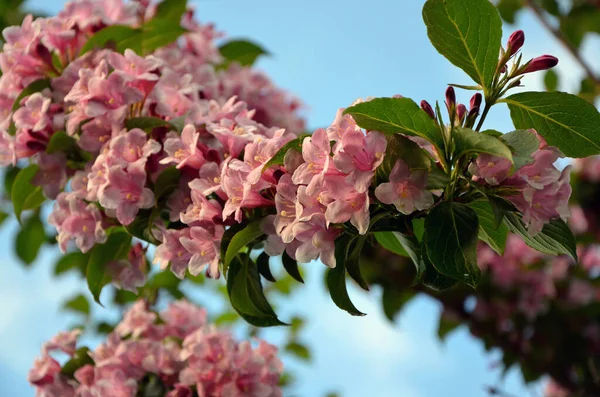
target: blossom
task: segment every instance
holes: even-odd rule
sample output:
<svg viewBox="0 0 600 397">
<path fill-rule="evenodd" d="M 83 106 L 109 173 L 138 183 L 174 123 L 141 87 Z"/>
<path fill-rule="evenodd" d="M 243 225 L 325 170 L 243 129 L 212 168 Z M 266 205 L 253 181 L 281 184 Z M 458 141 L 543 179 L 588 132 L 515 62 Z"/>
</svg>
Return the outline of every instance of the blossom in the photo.
<svg viewBox="0 0 600 397">
<path fill-rule="evenodd" d="M 136 128 L 128 131 L 124 130 L 112 138 L 109 145 L 110 150 L 107 161 L 109 166 L 119 165 L 125 167 L 136 162 L 141 161 L 141 166 L 145 165 L 145 162 L 150 155 L 160 152 L 161 148 L 159 143 L 152 139 L 148 139 L 147 134 L 141 129 Z"/>
<path fill-rule="evenodd" d="M 197 275 L 209 265 L 208 273 L 212 278 L 219 278 L 219 257 L 220 242 L 223 232 L 223 227 L 217 226 L 213 232 L 199 226 L 190 227 L 190 236 L 181 237 L 180 241 L 184 248 L 192 255 L 189 262 L 189 270 L 192 275 Z"/>
<path fill-rule="evenodd" d="M 308 185 L 307 189 L 309 194 L 313 194 L 322 187 L 326 174 L 330 168 L 331 156 L 331 147 L 326 129 L 317 129 L 311 137 L 304 138 L 302 148 L 302 153 L 305 163 L 299 166 L 294 173 L 292 177 L 294 184 L 304 184 Z"/>
<path fill-rule="evenodd" d="M 50 107 L 51 99 L 44 96 L 40 93 L 34 93 L 27 98 L 23 106 L 16 111 L 13 117 L 15 124 L 18 129 L 36 131 L 44 130 L 47 126 L 51 125 L 51 119 L 48 113 Z"/>
<path fill-rule="evenodd" d="M 397 160 L 390 174 L 389 178 L 390 182 L 381 184 L 375 189 L 375 195 L 377 199 L 386 204 L 394 204 L 397 210 L 404 214 L 410 214 L 416 210 L 423 210 L 429 207 L 433 204 L 433 198 L 432 193 L 426 190 L 427 180 L 427 172 L 424 170 L 417 170 L 411 171 L 408 166 L 401 160 Z"/>
<path fill-rule="evenodd" d="M 199 134 L 193 125 L 187 124 L 183 130 L 180 138 L 179 135 L 174 133 L 169 135 L 164 144 L 165 150 L 169 155 L 160 161 L 163 164 L 176 163 L 178 169 L 187 166 L 198 169 L 206 162 L 198 146 Z"/>
<path fill-rule="evenodd" d="M 154 262 L 159 264 L 161 269 L 166 269 L 166 267 L 170 265 L 171 271 L 182 280 L 184 277 L 192 254 L 182 245 L 181 238 L 190 237 L 190 229 L 183 229 L 179 230 L 173 229 L 165 230 L 162 236 L 162 243 L 156 248 Z"/>
<path fill-rule="evenodd" d="M 469 172 L 475 176 L 484 179 L 489 185 L 497 185 L 504 181 L 509 175 L 512 165 L 511 161 L 505 158 L 484 153 L 483 153 L 478 156 L 476 160 L 469 165 Z"/>
</svg>

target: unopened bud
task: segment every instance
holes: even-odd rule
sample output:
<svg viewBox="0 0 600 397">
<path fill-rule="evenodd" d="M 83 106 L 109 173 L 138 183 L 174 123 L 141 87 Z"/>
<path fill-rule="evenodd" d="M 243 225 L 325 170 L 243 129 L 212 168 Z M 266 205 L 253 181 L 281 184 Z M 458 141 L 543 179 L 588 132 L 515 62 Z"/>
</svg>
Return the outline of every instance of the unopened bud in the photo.
<svg viewBox="0 0 600 397">
<path fill-rule="evenodd" d="M 550 69 L 554 67 L 558 64 L 558 58 L 551 55 L 542 55 L 531 60 L 526 66 L 526 67 L 522 73 L 530 73 L 538 71 Z"/>
<path fill-rule="evenodd" d="M 482 100 L 482 94 L 480 93 L 475 93 L 477 94 L 473 95 L 470 101 L 470 109 L 478 108 L 481 106 Z"/>
<path fill-rule="evenodd" d="M 511 34 L 508 40 L 507 47 L 507 52 L 509 53 L 509 57 L 511 57 L 522 48 L 525 40 L 525 33 L 521 30 L 517 30 Z"/>
<path fill-rule="evenodd" d="M 436 118 L 435 113 L 433 109 L 429 103 L 427 101 L 423 100 L 420 104 L 421 109 L 425 111 L 431 118 L 435 120 Z"/>
<path fill-rule="evenodd" d="M 451 85 L 446 91 L 446 104 L 449 110 L 454 109 L 456 102 L 456 97 L 454 88 Z"/>
<path fill-rule="evenodd" d="M 465 105 L 461 104 L 460 103 L 457 107 L 457 121 L 458 125 L 462 125 L 463 123 L 467 113 L 467 109 Z"/>
</svg>

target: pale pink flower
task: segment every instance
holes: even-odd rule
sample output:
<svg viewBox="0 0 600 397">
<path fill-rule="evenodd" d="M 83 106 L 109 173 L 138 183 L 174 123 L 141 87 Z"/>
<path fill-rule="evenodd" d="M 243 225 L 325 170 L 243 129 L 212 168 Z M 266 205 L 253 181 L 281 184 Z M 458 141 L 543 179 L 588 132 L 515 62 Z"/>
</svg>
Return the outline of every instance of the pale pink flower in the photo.
<svg viewBox="0 0 600 397">
<path fill-rule="evenodd" d="M 273 202 L 263 197 L 258 193 L 261 188 L 260 184 L 254 185 L 250 185 L 247 180 L 250 170 L 249 165 L 237 159 L 233 159 L 223 166 L 221 176 L 222 188 L 228 199 L 223 209 L 223 219 L 227 218 L 231 214 L 235 213 L 235 219 L 238 223 L 242 221 L 242 208 L 254 208 L 271 204 Z"/>
<path fill-rule="evenodd" d="M 359 232 L 359 234 L 364 234 L 368 231 L 370 219 L 369 207 L 370 201 L 368 192 L 361 193 L 355 190 L 353 186 L 348 184 L 343 176 L 328 177 L 325 182 L 324 194 L 327 204 L 325 214 L 325 219 L 328 226 L 330 223 L 339 224 L 349 221 Z"/>
<path fill-rule="evenodd" d="M 177 164 L 177 168 L 181 168 L 187 166 L 197 169 L 199 169 L 206 161 L 202 153 L 198 147 L 199 134 L 196 129 L 192 124 L 187 124 L 183 130 L 180 137 L 177 133 L 171 133 L 165 141 L 164 146 L 165 151 L 168 153 L 168 157 L 166 157 L 159 162 L 162 164 L 166 164 L 173 163 Z"/>
<path fill-rule="evenodd" d="M 191 227 L 189 237 L 185 236 L 180 238 L 180 241 L 183 246 L 192 255 L 189 262 L 189 270 L 191 274 L 195 276 L 199 274 L 209 265 L 207 272 L 212 278 L 219 278 L 219 254 L 221 238 L 224 230 L 222 226 L 215 225 L 213 232 L 198 226 Z"/>
<path fill-rule="evenodd" d="M 511 170 L 512 164 L 508 159 L 483 153 L 478 156 L 476 160 L 469 165 L 469 172 L 475 176 L 484 179 L 489 185 L 497 185 L 503 182 L 508 176 Z"/>
<path fill-rule="evenodd" d="M 275 204 L 277 213 L 274 219 L 275 232 L 280 236 L 284 243 L 290 243 L 295 237 L 294 228 L 297 224 L 298 220 L 298 212 L 302 210 L 297 199 L 297 187 L 293 184 L 291 176 L 289 174 L 285 174 L 280 179 L 277 185 L 277 192 L 275 198 Z"/>
<path fill-rule="evenodd" d="M 26 99 L 24 105 L 14 112 L 13 119 L 18 130 L 42 131 L 47 127 L 52 125 L 52 121 L 49 112 L 51 100 L 38 92 L 31 95 Z"/>
<path fill-rule="evenodd" d="M 534 162 L 526 165 L 519 169 L 515 175 L 506 183 L 509 183 L 517 177 L 519 177 L 532 187 L 536 189 L 541 189 L 550 184 L 557 182 L 561 176 L 561 172 L 554 167 L 554 163 L 559 157 L 558 152 L 552 148 L 537 150 L 533 155 Z"/>
<path fill-rule="evenodd" d="M 338 170 L 349 175 L 348 180 L 358 192 L 362 193 L 368 190 L 376 169 L 383 161 L 387 144 L 385 137 L 380 133 L 375 131 L 364 134 L 362 131 L 352 130 L 343 134 L 342 138 L 333 158 L 334 163 Z"/>
<path fill-rule="evenodd" d="M 211 123 L 207 124 L 206 128 L 223 146 L 228 154 L 232 157 L 238 157 L 244 148 L 258 137 L 258 125 L 250 120 L 242 120 L 243 124 L 238 123 L 237 118 L 236 121 L 225 118 L 219 121 L 219 123 Z"/>
<path fill-rule="evenodd" d="M 316 218 L 310 222 L 303 222 L 298 225 L 296 232 L 296 238 L 299 243 L 292 256 L 299 262 L 306 263 L 319 258 L 322 263 L 332 268 L 336 266 L 335 251 L 335 240 L 342 230 L 334 227 L 327 229 L 324 221 L 318 218 Z"/>
<path fill-rule="evenodd" d="M 113 73 L 116 73 L 122 76 L 129 86 L 139 89 L 146 97 L 154 87 L 159 78 L 157 71 L 164 64 L 161 60 L 151 55 L 146 57 L 139 57 L 133 50 L 126 49 L 123 55 L 115 52 L 111 52 L 108 57 L 108 63 L 115 69 Z"/>
<path fill-rule="evenodd" d="M 147 134 L 141 129 L 136 128 L 128 131 L 124 130 L 120 133 L 112 138 L 109 145 L 110 149 L 107 161 L 109 166 L 118 165 L 124 167 L 139 161 L 140 165 L 144 166 L 147 159 L 150 155 L 155 154 L 161 151 L 161 147 L 159 143 L 152 139 L 148 139 Z"/>
<path fill-rule="evenodd" d="M 411 171 L 407 165 L 401 160 L 397 160 L 390 174 L 389 178 L 390 182 L 381 184 L 375 189 L 375 195 L 377 199 L 386 204 L 394 204 L 397 210 L 404 214 L 410 214 L 416 210 L 423 210 L 429 208 L 433 203 L 433 198 L 432 193 L 426 190 L 427 178 L 427 171 L 423 170 L 417 170 Z"/>
<path fill-rule="evenodd" d="M 147 264 L 146 261 L 146 251 L 139 242 L 131 247 L 127 259 L 111 262 L 107 264 L 108 270 L 112 277 L 111 277 L 113 284 L 122 289 L 136 293 L 140 287 L 144 286 L 146 279 Z"/>
<path fill-rule="evenodd" d="M 155 323 L 157 318 L 156 314 L 147 310 L 146 308 L 146 304 L 143 300 L 139 300 L 126 312 L 123 319 L 115 328 L 115 333 L 121 337 L 130 336 L 134 338 L 140 337 L 149 332 Z"/>
<path fill-rule="evenodd" d="M 164 232 L 162 238 L 162 244 L 156 248 L 154 260 L 153 262 L 159 264 L 161 269 L 166 269 L 170 264 L 170 269 L 178 278 L 183 279 L 185 275 L 188 265 L 192 255 L 182 244 L 180 239 L 184 237 L 190 238 L 190 228 L 180 229 L 182 230 L 169 229 Z"/>
<path fill-rule="evenodd" d="M 204 195 L 207 196 L 213 193 L 224 197 L 221 187 L 221 171 L 218 164 L 214 162 L 207 162 L 201 166 L 199 173 L 199 177 L 190 182 L 189 186 L 190 188 L 198 191 Z"/>
<path fill-rule="evenodd" d="M 191 191 L 191 198 L 192 202 L 180 215 L 180 221 L 186 224 L 191 224 L 195 222 L 205 221 L 212 222 L 216 218 L 220 218 L 222 213 L 222 208 L 218 201 L 211 199 L 207 199 L 202 193 L 197 190 L 192 188 Z"/>
<path fill-rule="evenodd" d="M 99 196 L 100 203 L 104 208 L 116 210 L 116 216 L 120 223 L 127 225 L 133 221 L 140 208 L 151 208 L 154 204 L 154 195 L 152 191 L 145 187 L 146 181 L 146 175 L 145 170 L 138 164 L 134 163 L 129 165 L 127 171 L 119 166 L 114 166 L 109 169 L 108 174 L 108 184 Z"/>
<path fill-rule="evenodd" d="M 75 355 L 77 339 L 82 332 L 80 329 L 73 329 L 75 330 L 61 332 L 53 337 L 47 342 L 43 346 L 42 350 L 45 355 L 53 351 L 60 350 L 67 354 L 67 355 L 71 356 Z"/>
<path fill-rule="evenodd" d="M 313 194 L 321 188 L 325 179 L 325 175 L 329 171 L 331 159 L 331 147 L 326 130 L 322 129 L 317 129 L 311 137 L 307 137 L 303 140 L 302 153 L 305 163 L 299 166 L 293 174 L 293 180 L 294 184 L 303 184 L 308 185 L 308 194 Z"/>
<path fill-rule="evenodd" d="M 15 148 L 14 138 L 4 129 L 0 128 L 0 166 L 15 165 L 17 160 Z"/>
</svg>

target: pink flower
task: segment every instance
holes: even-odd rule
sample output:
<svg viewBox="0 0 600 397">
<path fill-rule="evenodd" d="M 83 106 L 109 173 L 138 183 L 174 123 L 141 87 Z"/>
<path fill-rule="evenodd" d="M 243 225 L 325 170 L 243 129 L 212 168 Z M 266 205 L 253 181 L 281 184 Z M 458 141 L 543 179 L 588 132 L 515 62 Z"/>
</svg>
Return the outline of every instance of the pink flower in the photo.
<svg viewBox="0 0 600 397">
<path fill-rule="evenodd" d="M 212 222 L 216 218 L 220 218 L 222 213 L 222 209 L 218 201 L 212 199 L 208 200 L 202 193 L 197 190 L 192 188 L 191 191 L 191 197 L 192 203 L 180 215 L 181 222 L 188 224 L 204 221 Z"/>
<path fill-rule="evenodd" d="M 149 189 L 144 187 L 146 180 L 146 174 L 144 169 L 137 163 L 129 164 L 127 171 L 118 166 L 109 167 L 108 176 L 108 184 L 99 197 L 100 204 L 104 207 L 108 209 L 116 210 L 116 216 L 120 223 L 127 225 L 133 221 L 140 208 L 151 208 L 154 204 L 154 193 Z"/>
<path fill-rule="evenodd" d="M 109 166 L 119 165 L 125 168 L 130 164 L 140 161 L 143 167 L 147 159 L 151 155 L 161 151 L 161 147 L 159 143 L 152 139 L 148 139 L 147 134 L 142 130 L 136 128 L 128 131 L 124 130 L 119 134 L 112 138 L 109 145 L 110 149 L 107 162 Z"/>
<path fill-rule="evenodd" d="M 115 261 L 108 264 L 107 263 L 108 271 L 111 275 L 113 284 L 122 289 L 136 293 L 138 292 L 138 288 L 144 286 L 146 279 L 147 264 L 146 261 L 146 251 L 139 242 L 131 247 L 130 251 L 126 260 Z"/>
<path fill-rule="evenodd" d="M 0 166 L 15 165 L 17 160 L 16 155 L 14 139 L 5 129 L 0 128 Z"/>
<path fill-rule="evenodd" d="M 227 218 L 231 214 L 235 213 L 235 219 L 238 223 L 242 221 L 242 208 L 254 208 L 272 204 L 272 202 L 261 196 L 258 192 L 263 186 L 258 185 L 251 185 L 247 181 L 250 170 L 249 165 L 234 158 L 223 167 L 221 176 L 222 188 L 228 198 L 223 210 L 223 219 Z"/>
<path fill-rule="evenodd" d="M 173 229 L 169 229 L 164 232 L 162 238 L 162 244 L 157 247 L 155 252 L 154 263 L 158 263 L 161 269 L 165 269 L 170 265 L 171 270 L 178 278 L 183 279 L 185 275 L 188 265 L 192 255 L 183 245 L 180 240 L 180 239 L 184 237 L 190 238 L 190 229 L 183 229 L 179 230 Z"/>
<path fill-rule="evenodd" d="M 368 190 L 377 167 L 382 163 L 385 153 L 387 142 L 384 136 L 380 133 L 375 131 L 369 133 L 365 136 L 360 130 L 352 130 L 346 132 L 342 137 L 341 141 L 341 145 L 337 150 L 334 156 L 334 163 L 338 170 L 349 175 L 348 180 L 358 192 L 362 193 Z"/>
<path fill-rule="evenodd" d="M 511 170 L 512 164 L 508 159 L 483 153 L 479 155 L 475 161 L 470 164 L 469 171 L 476 177 L 484 179 L 489 185 L 497 185 L 503 182 L 508 176 Z"/>
<path fill-rule="evenodd" d="M 294 227 L 297 225 L 298 212 L 302 210 L 302 209 L 297 199 L 297 188 L 292 182 L 292 177 L 288 174 L 286 174 L 281 177 L 277 186 L 277 192 L 275 198 L 275 204 L 277 212 L 274 221 L 275 231 L 282 239 L 284 243 L 290 243 L 295 237 Z"/>
<path fill-rule="evenodd" d="M 36 160 L 39 170 L 32 180 L 33 185 L 42 186 L 44 193 L 48 198 L 53 199 L 57 197 L 61 190 L 66 184 L 67 180 L 66 165 L 66 159 L 62 153 L 48 154 L 44 152 L 41 152 L 37 154 Z"/>
<path fill-rule="evenodd" d="M 76 349 L 76 345 L 78 336 L 83 332 L 79 329 L 75 329 L 70 331 L 61 332 L 53 337 L 49 341 L 44 344 L 43 349 L 43 353 L 47 354 L 53 351 L 60 350 L 69 355 L 70 356 L 74 356 Z"/>
<path fill-rule="evenodd" d="M 324 221 L 320 219 L 316 218 L 310 222 L 303 222 L 298 225 L 296 232 L 296 238 L 299 242 L 293 256 L 298 262 L 307 263 L 318 258 L 320 259 L 322 263 L 332 268 L 336 266 L 335 251 L 335 240 L 341 232 L 341 229 L 333 228 L 327 229 Z"/>
<path fill-rule="evenodd" d="M 556 150 L 552 148 L 537 150 L 533 155 L 534 162 L 519 169 L 517 172 L 507 183 L 511 184 L 517 177 L 522 179 L 535 189 L 542 189 L 547 185 L 551 184 L 559 180 L 562 173 L 553 166 L 559 156 Z"/>
<path fill-rule="evenodd" d="M 339 224 L 349 221 L 356 227 L 360 234 L 365 234 L 368 229 L 370 220 L 369 209 L 369 203 L 370 201 L 368 192 L 361 193 L 355 190 L 352 185 L 347 184 L 344 176 L 336 176 L 334 177 L 328 177 L 325 182 L 325 186 L 323 190 L 323 200 L 327 202 L 325 214 L 325 219 L 328 226 L 330 223 Z"/>
<path fill-rule="evenodd" d="M 315 194 L 322 186 L 330 166 L 331 156 L 330 158 L 331 149 L 329 139 L 326 130 L 322 129 L 317 129 L 311 137 L 306 137 L 303 142 L 302 148 L 302 152 L 305 163 L 299 166 L 293 174 L 293 181 L 295 185 L 304 184 L 308 185 L 307 190 L 308 194 Z"/>
<path fill-rule="evenodd" d="M 111 52 L 108 57 L 109 64 L 115 69 L 114 73 L 121 75 L 128 84 L 128 86 L 134 87 L 142 92 L 146 97 L 154 87 L 159 77 L 156 72 L 164 64 L 161 60 L 153 56 L 141 57 L 136 54 L 131 49 L 126 49 L 123 55 L 115 52 Z"/>
<path fill-rule="evenodd" d="M 151 330 L 155 323 L 157 318 L 156 314 L 146 309 L 146 305 L 143 300 L 139 300 L 126 312 L 123 319 L 115 328 L 115 333 L 121 337 L 130 336 L 134 338 L 140 337 Z"/>
<path fill-rule="evenodd" d="M 221 171 L 218 164 L 214 162 L 207 162 L 201 166 L 199 173 L 199 177 L 190 182 L 189 187 L 200 192 L 201 193 L 206 196 L 215 193 L 220 196 L 223 194 L 221 187 Z"/>
<path fill-rule="evenodd" d="M 34 367 L 30 371 L 28 375 L 28 381 L 33 384 L 37 386 L 44 386 L 55 383 L 55 377 L 59 376 L 61 368 L 60 364 L 58 362 L 48 355 L 44 355 L 41 359 L 36 359 L 34 363 Z"/>
<path fill-rule="evenodd" d="M 13 117 L 16 127 L 20 130 L 42 131 L 47 127 L 52 125 L 51 119 L 48 113 L 50 107 L 51 99 L 44 97 L 40 92 L 30 95 L 26 100 L 24 106 L 21 107 L 15 112 Z"/>
<path fill-rule="evenodd" d="M 168 138 L 165 140 L 164 147 L 165 150 L 168 154 L 168 156 L 160 161 L 161 164 L 177 163 L 177 168 L 181 168 L 187 166 L 197 169 L 199 169 L 206 161 L 198 147 L 199 134 L 191 123 L 185 126 L 180 137 L 175 133 L 170 134 Z"/>
<path fill-rule="evenodd" d="M 191 274 L 195 276 L 199 274 L 209 265 L 208 274 L 214 278 L 219 278 L 219 253 L 221 238 L 224 230 L 222 226 L 215 226 L 212 232 L 202 227 L 195 226 L 190 229 L 190 236 L 181 237 L 180 241 L 183 246 L 192 255 L 189 262 L 189 270 Z"/>
<path fill-rule="evenodd" d="M 97 206 L 91 203 L 87 204 L 79 198 L 76 193 L 60 193 L 57 198 L 54 205 L 53 210 L 49 217 L 48 222 L 56 227 L 58 234 L 57 238 L 60 248 L 63 253 L 67 251 L 67 245 L 70 240 L 74 240 L 77 247 L 84 253 L 88 252 L 95 244 L 103 244 L 106 240 L 106 234 L 102 224 L 102 216 Z"/>
<path fill-rule="evenodd" d="M 386 204 L 394 204 L 397 210 L 404 214 L 410 214 L 416 210 L 423 210 L 429 207 L 433 204 L 433 198 L 432 193 L 426 190 L 427 178 L 427 172 L 423 170 L 419 170 L 411 171 L 407 165 L 402 160 L 398 160 L 391 171 L 389 178 L 390 182 L 381 184 L 375 189 L 375 196 L 382 202 Z"/>
<path fill-rule="evenodd" d="M 211 123 L 207 124 L 207 130 L 216 137 L 218 141 L 222 144 L 226 152 L 233 157 L 238 157 L 239 155 L 245 147 L 259 137 L 258 132 L 258 127 L 255 122 L 245 119 L 236 119 L 235 121 L 230 119 L 224 118 L 218 123 Z"/>
</svg>

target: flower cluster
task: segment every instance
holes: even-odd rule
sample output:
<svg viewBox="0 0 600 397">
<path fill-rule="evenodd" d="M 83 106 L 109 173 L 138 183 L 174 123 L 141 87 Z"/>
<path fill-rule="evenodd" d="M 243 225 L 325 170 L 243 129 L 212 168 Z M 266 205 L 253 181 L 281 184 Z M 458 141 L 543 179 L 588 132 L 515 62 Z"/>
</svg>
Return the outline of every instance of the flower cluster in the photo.
<svg viewBox="0 0 600 397">
<path fill-rule="evenodd" d="M 162 244 L 157 251 L 156 260 L 182 278 L 188 267 L 196 275 L 210 264 L 209 275 L 218 277 L 218 247 L 225 226 L 241 220 L 245 210 L 275 205 L 269 190 L 277 183 L 273 171 L 261 173 L 263 164 L 304 128 L 304 120 L 298 116 L 299 102 L 276 87 L 261 73 L 234 63 L 224 63 L 213 40 L 221 36 L 211 25 L 200 25 L 194 21 L 192 10 L 183 14 L 180 25 L 188 31 L 175 42 L 155 50 L 151 55 L 141 56 L 129 49 L 121 53 L 108 49 L 93 49 L 82 54 L 82 48 L 94 33 L 113 24 L 137 27 L 154 17 L 158 7 L 142 1 L 124 3 L 120 1 L 74 0 L 56 17 L 34 19 L 29 15 L 20 27 L 11 27 L 4 30 L 5 44 L 0 58 L 1 78 L 0 162 L 5 166 L 26 158 L 40 167 L 31 183 L 42 186 L 45 196 L 56 201 L 48 222 L 56 227 L 60 249 L 65 252 L 72 241 L 84 254 L 95 245 L 106 241 L 108 229 L 116 225 L 128 226 L 138 217 L 152 214 L 153 234 Z M 169 168 L 176 168 L 179 187 L 159 194 L 161 174 Z M 128 272 L 128 280 L 120 280 L 131 289 L 140 284 L 140 274 Z M 70 146 L 52 147 L 58 140 L 75 143 Z M 44 84 L 38 92 L 29 92 L 32 84 Z"/>
<path fill-rule="evenodd" d="M 125 315 L 122 321 L 100 346 L 89 352 L 76 346 L 80 330 L 60 333 L 43 345 L 41 357 L 36 360 L 29 374 L 29 380 L 36 388 L 38 396 L 50 397 L 89 396 L 105 397 L 114 396 L 137 396 L 139 391 L 153 387 L 155 395 L 165 395 L 170 397 L 213 396 L 223 396 L 274 397 L 282 395 L 278 385 L 283 365 L 277 357 L 277 348 L 261 340 L 255 348 L 249 341 L 237 342 L 230 333 L 219 330 L 206 322 L 206 311 L 184 301 L 173 302 L 160 315 L 147 309 L 143 301 L 138 301 Z M 63 366 L 51 355 L 60 350 L 72 359 Z M 71 374 L 67 369 L 70 363 L 81 363 Z"/>
<path fill-rule="evenodd" d="M 530 131 L 539 139 L 539 147 L 531 156 L 531 160 L 511 175 L 512 163 L 504 158 L 487 154 L 482 154 L 470 165 L 469 170 L 473 175 L 475 180 L 484 180 L 488 185 L 496 186 L 500 189 L 507 189 L 506 198 L 511 201 L 523 215 L 523 221 L 528 227 L 530 234 L 534 235 L 541 231 L 543 226 L 552 219 L 559 218 L 566 220 L 570 214 L 568 203 L 572 190 L 570 184 L 570 166 L 565 167 L 562 171 L 558 170 L 554 164 L 562 154 L 555 148 L 547 145 L 544 139 L 534 131 Z"/>
</svg>

